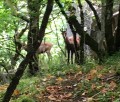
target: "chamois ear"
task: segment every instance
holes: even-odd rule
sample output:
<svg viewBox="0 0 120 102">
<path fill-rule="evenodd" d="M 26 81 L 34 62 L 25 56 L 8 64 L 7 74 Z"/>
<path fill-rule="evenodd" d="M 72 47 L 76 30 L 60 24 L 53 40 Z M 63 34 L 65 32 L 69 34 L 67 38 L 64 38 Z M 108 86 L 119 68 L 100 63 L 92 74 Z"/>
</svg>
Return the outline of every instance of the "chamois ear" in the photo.
<svg viewBox="0 0 120 102">
<path fill-rule="evenodd" d="M 62 32 L 66 32 L 67 29 L 62 27 L 60 30 Z"/>
<path fill-rule="evenodd" d="M 66 33 L 67 35 L 66 30 L 67 29 L 63 28 L 65 29 L 61 28 L 60 31 L 62 32 L 62 36 L 65 37 L 66 37 Z"/>
</svg>

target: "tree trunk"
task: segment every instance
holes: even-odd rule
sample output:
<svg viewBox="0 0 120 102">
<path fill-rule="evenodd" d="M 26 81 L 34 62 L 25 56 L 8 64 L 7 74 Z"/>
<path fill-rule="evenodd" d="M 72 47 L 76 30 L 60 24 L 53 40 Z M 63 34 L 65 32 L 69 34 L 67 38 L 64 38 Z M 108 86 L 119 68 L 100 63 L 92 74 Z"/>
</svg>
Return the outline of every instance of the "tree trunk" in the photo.
<svg viewBox="0 0 120 102">
<path fill-rule="evenodd" d="M 36 1 L 28 0 L 28 8 L 30 12 L 29 13 L 30 18 L 30 22 L 28 36 L 28 52 L 31 52 L 34 48 L 33 49 L 33 44 L 37 39 L 37 35 L 39 32 L 39 12 L 40 4 L 39 0 Z M 36 73 L 37 71 L 38 73 L 39 68 L 37 55 L 35 54 L 34 53 L 33 57 L 29 63 L 29 70 L 30 74 L 35 75 Z"/>
<path fill-rule="evenodd" d="M 103 0 L 101 2 L 102 6 L 101 11 L 101 27 L 100 36 L 98 37 L 99 39 L 99 49 L 103 52 L 103 56 L 102 56 L 103 58 L 106 54 L 106 49 L 107 51 L 106 45 L 105 32 L 105 15 L 104 17 L 105 13 L 105 1 Z"/>
<path fill-rule="evenodd" d="M 116 51 L 119 51 L 120 49 L 120 3 L 119 5 L 119 10 L 118 21 L 117 30 L 115 36 L 115 41 Z"/>
<path fill-rule="evenodd" d="M 40 71 L 38 60 L 38 54 L 34 54 L 30 62 L 29 63 L 28 68 L 29 66 L 29 71 L 28 72 L 32 75 L 36 75 L 36 73 Z"/>
<path fill-rule="evenodd" d="M 112 31 L 112 22 L 113 10 L 112 12 L 113 8 L 113 4 L 114 0 L 106 0 L 106 4 L 105 13 L 105 35 L 107 47 L 107 51 L 109 55 L 113 54 L 114 52 L 114 39 Z"/>
<path fill-rule="evenodd" d="M 78 2 L 80 10 L 81 24 L 81 32 L 80 45 L 80 57 L 79 61 L 80 59 L 80 64 L 83 64 L 84 62 L 84 46 L 85 40 L 84 27 L 84 17 L 83 8 L 81 2 L 81 0 L 78 0 Z"/>
</svg>

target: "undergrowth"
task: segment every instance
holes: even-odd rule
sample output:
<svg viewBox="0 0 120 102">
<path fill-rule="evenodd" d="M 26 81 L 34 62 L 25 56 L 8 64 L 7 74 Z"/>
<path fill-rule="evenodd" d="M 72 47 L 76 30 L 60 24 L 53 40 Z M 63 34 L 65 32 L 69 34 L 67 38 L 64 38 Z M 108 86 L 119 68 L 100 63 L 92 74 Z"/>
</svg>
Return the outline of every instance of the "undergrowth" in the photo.
<svg viewBox="0 0 120 102">
<path fill-rule="evenodd" d="M 25 73 L 24 75 L 20 81 L 19 85 L 17 87 L 12 96 L 11 102 L 53 102 L 51 101 L 58 102 L 56 101 L 65 102 L 119 102 L 120 100 L 120 73 L 120 53 L 117 53 L 104 60 L 106 61 L 102 65 L 98 65 L 94 60 L 87 60 L 85 64 L 79 66 L 75 64 L 71 65 L 65 64 L 67 62 L 60 55 L 59 57 L 60 61 L 56 58 L 49 62 L 49 66 L 46 62 L 42 62 L 42 64 L 46 63 L 46 66 L 42 67 L 41 72 L 37 74 L 39 75 L 32 77 L 28 77 Z M 0 99 L 2 100 L 5 91 L 8 85 L 7 84 L 2 86 L 2 89 L 0 86 Z"/>
</svg>

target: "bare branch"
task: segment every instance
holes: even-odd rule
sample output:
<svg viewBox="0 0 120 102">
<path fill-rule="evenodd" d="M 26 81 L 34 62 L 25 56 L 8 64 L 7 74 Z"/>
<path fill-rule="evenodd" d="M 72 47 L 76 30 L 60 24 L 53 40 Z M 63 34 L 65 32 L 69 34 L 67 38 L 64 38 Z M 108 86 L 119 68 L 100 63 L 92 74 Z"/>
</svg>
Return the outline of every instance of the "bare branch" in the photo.
<svg viewBox="0 0 120 102">
<path fill-rule="evenodd" d="M 89 0 L 85 0 L 88 4 L 89 6 L 92 10 L 95 16 L 98 28 L 99 28 L 100 31 L 101 29 L 101 23 L 98 15 L 97 12 L 90 1 Z"/>
</svg>

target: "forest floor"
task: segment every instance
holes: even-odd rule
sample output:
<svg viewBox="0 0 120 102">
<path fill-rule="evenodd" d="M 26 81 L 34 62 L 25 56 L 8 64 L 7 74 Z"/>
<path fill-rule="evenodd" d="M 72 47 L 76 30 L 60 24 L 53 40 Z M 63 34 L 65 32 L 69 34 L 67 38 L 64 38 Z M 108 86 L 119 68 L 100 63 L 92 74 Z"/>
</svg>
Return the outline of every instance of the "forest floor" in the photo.
<svg viewBox="0 0 120 102">
<path fill-rule="evenodd" d="M 84 66 L 77 66 L 76 64 L 76 68 L 70 68 L 70 70 L 68 70 L 63 74 L 55 75 L 49 74 L 47 73 L 46 75 L 42 76 L 33 77 L 25 79 L 23 78 L 20 82 L 20 83 L 14 92 L 12 97 L 11 102 L 120 102 L 120 54 L 116 54 L 108 59 L 106 59 L 105 63 L 101 65 L 96 64 L 92 63 L 88 63 Z M 2 97 L 8 85 L 9 84 L 5 84 L 5 85 L 0 86 L 0 95 L 1 95 L 0 99 L 2 99 Z"/>
</svg>

